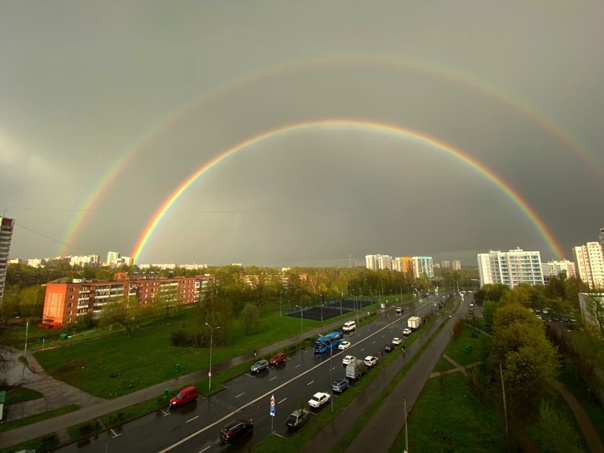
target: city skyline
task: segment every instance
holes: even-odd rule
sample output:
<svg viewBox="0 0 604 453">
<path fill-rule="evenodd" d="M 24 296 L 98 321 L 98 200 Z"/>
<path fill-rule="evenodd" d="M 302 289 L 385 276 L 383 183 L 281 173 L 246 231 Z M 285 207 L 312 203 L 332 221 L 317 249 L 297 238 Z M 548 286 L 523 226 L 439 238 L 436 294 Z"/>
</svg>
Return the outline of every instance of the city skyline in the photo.
<svg viewBox="0 0 604 453">
<path fill-rule="evenodd" d="M 604 92 L 600 89 L 604 74 L 604 31 L 597 20 L 604 12 L 604 4 L 591 0 L 576 6 L 557 1 L 547 7 L 515 0 L 494 6 L 471 0 L 460 5 L 441 1 L 428 4 L 349 1 L 345 12 L 335 3 L 276 5 L 270 2 L 209 5 L 185 0 L 176 6 L 115 2 L 83 5 L 67 0 L 65 10 L 45 3 L 7 3 L 0 18 L 0 53 L 5 69 L 0 75 L 0 206 L 5 217 L 16 219 L 10 256 L 29 257 L 100 254 L 113 249 L 141 264 L 159 262 L 227 264 L 238 261 L 266 267 L 347 265 L 350 256 L 360 259 L 374 249 L 405 256 L 432 256 L 436 262 L 456 258 L 466 265 L 491 248 L 540 250 L 543 261 L 572 258 L 572 247 L 596 240 L 604 219 L 596 201 L 604 189 Z"/>
</svg>

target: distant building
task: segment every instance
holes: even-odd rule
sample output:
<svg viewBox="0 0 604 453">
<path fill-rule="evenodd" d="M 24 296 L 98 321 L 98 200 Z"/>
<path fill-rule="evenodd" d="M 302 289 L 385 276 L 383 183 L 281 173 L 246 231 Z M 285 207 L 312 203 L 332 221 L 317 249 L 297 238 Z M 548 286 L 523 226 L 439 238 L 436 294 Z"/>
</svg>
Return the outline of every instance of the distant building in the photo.
<svg viewBox="0 0 604 453">
<path fill-rule="evenodd" d="M 573 247 L 573 253 L 578 273 L 579 278 L 592 289 L 604 288 L 604 259 L 602 246 L 597 242 L 589 242 L 581 246 Z"/>
<path fill-rule="evenodd" d="M 366 268 L 371 270 L 386 269 L 392 269 L 392 257 L 388 255 L 381 255 L 366 255 L 365 259 L 366 261 Z"/>
<path fill-rule="evenodd" d="M 441 263 L 441 268 L 446 269 L 451 268 L 451 262 L 448 260 L 443 260 Z"/>
<path fill-rule="evenodd" d="M 452 270 L 461 270 L 462 267 L 461 262 L 460 260 L 452 260 Z"/>
<path fill-rule="evenodd" d="M 544 285 L 544 280 L 541 266 L 540 251 L 525 251 L 518 248 L 515 250 L 511 250 L 507 252 L 495 251 L 491 251 L 477 255 L 481 287 L 487 284 L 504 284 L 512 288 L 517 286 L 522 283 L 528 283 L 532 285 Z"/>
<path fill-rule="evenodd" d="M 601 322 L 604 322 L 604 293 L 579 293 L 579 299 L 581 314 L 586 323 L 598 328 L 602 327 Z"/>
<path fill-rule="evenodd" d="M 575 263 L 567 260 L 557 261 L 547 261 L 543 268 L 544 274 L 547 273 L 547 276 L 552 277 L 557 276 L 563 272 L 567 277 L 576 277 L 575 267 Z"/>
<path fill-rule="evenodd" d="M 396 257 L 393 262 L 393 266 L 394 270 L 407 274 L 413 272 L 413 261 L 412 257 Z"/>
<path fill-rule="evenodd" d="M 434 270 L 433 261 L 432 257 L 418 256 L 412 257 L 413 274 L 415 278 L 420 278 L 424 276 L 430 278 L 434 278 Z"/>
<path fill-rule="evenodd" d="M 103 307 L 113 299 L 133 297 L 143 306 L 147 306 L 151 304 L 156 296 L 163 293 L 176 300 L 180 300 L 183 305 L 195 303 L 204 291 L 209 281 L 213 280 L 215 276 L 209 275 L 190 277 L 159 278 L 156 274 L 130 276 L 125 273 L 118 273 L 114 281 L 107 281 L 101 282 L 95 281 L 75 280 L 71 283 L 47 283 L 41 328 L 61 328 L 86 317 L 94 319 L 98 317 Z"/>
<path fill-rule="evenodd" d="M 2 303 L 4 292 L 10 250 L 15 221 L 12 219 L 0 216 L 0 306 Z"/>
<path fill-rule="evenodd" d="M 74 266 L 75 265 L 85 267 L 96 267 L 100 265 L 100 255 L 86 255 L 84 256 L 72 256 L 70 260 L 70 265 Z"/>
</svg>

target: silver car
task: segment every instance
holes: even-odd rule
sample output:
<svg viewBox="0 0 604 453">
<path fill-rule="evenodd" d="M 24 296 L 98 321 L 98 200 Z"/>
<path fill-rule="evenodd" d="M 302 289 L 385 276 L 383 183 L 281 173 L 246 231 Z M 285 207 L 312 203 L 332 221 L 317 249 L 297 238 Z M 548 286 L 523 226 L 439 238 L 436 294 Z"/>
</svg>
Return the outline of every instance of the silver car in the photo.
<svg viewBox="0 0 604 453">
<path fill-rule="evenodd" d="M 268 361 L 263 359 L 258 361 L 252 365 L 250 369 L 251 373 L 257 373 L 264 370 L 268 369 L 269 365 Z"/>
</svg>

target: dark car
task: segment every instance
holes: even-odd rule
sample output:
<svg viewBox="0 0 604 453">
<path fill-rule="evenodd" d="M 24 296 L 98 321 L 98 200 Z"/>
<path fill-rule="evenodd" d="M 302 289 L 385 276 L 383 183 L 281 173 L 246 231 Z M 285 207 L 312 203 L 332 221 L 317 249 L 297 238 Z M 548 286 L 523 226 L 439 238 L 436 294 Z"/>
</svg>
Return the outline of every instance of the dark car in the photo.
<svg viewBox="0 0 604 453">
<path fill-rule="evenodd" d="M 309 421 L 310 417 L 310 411 L 306 409 L 297 409 L 291 413 L 286 422 L 289 429 L 296 430 L 301 428 L 305 424 Z"/>
<path fill-rule="evenodd" d="M 399 314 L 401 314 L 403 312 L 403 308 L 401 307 L 397 307 L 396 309 L 396 313 Z"/>
<path fill-rule="evenodd" d="M 252 365 L 250 369 L 251 373 L 257 373 L 264 370 L 268 369 L 269 363 L 268 361 L 263 359 L 258 361 Z"/>
<path fill-rule="evenodd" d="M 332 387 L 333 392 L 340 393 L 344 392 L 345 390 L 349 388 L 349 383 L 347 379 L 343 379 L 341 380 L 337 380 L 333 382 Z"/>
<path fill-rule="evenodd" d="M 252 420 L 247 420 L 242 419 L 238 420 L 235 420 L 229 423 L 222 428 L 220 434 L 221 441 L 224 443 L 233 443 L 238 441 L 249 434 L 253 434 L 253 424 Z"/>
<path fill-rule="evenodd" d="M 384 350 L 386 352 L 391 352 L 395 349 L 395 345 L 391 343 L 389 343 L 385 345 Z"/>
<path fill-rule="evenodd" d="M 271 365 L 276 365 L 281 363 L 285 363 L 286 359 L 286 354 L 281 352 L 280 352 L 271 357 L 269 361 Z"/>
</svg>

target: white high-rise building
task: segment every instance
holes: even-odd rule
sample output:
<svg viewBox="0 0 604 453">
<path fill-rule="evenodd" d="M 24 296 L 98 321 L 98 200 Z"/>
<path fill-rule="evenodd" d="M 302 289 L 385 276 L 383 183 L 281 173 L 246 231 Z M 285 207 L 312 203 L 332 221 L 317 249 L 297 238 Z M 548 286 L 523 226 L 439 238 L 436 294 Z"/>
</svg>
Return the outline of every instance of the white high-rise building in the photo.
<svg viewBox="0 0 604 453">
<path fill-rule="evenodd" d="M 579 278 L 592 289 L 599 289 L 604 288 L 604 259 L 602 246 L 597 242 L 588 242 L 587 244 L 573 248 L 573 253 L 578 273 Z"/>
<path fill-rule="evenodd" d="M 448 260 L 443 260 L 441 263 L 441 268 L 446 269 L 451 268 L 451 262 Z"/>
<path fill-rule="evenodd" d="M 434 270 L 433 261 L 432 257 L 416 256 L 412 258 L 414 278 L 421 278 L 422 276 L 426 276 L 430 278 L 434 278 Z"/>
<path fill-rule="evenodd" d="M 452 260 L 452 270 L 461 270 L 462 266 L 461 265 L 461 261 L 459 260 Z"/>
<path fill-rule="evenodd" d="M 119 252 L 115 252 L 109 251 L 107 254 L 107 258 L 106 265 L 109 266 L 112 264 L 117 264 L 121 256 Z"/>
<path fill-rule="evenodd" d="M 381 255 L 366 255 L 366 268 L 373 270 L 384 269 L 388 269 L 392 270 L 392 262 L 393 260 L 391 256 L 387 255 Z"/>
<path fill-rule="evenodd" d="M 0 306 L 2 303 L 3 298 L 8 264 L 10 248 L 14 226 L 14 220 L 0 216 Z"/>
<path fill-rule="evenodd" d="M 543 285 L 544 281 L 541 266 L 540 251 L 525 251 L 518 248 L 515 250 L 511 250 L 507 252 L 495 251 L 489 251 L 489 253 L 483 253 L 477 255 L 481 287 L 487 284 L 504 284 L 512 288 L 517 286 L 522 283 L 528 283 L 532 285 Z"/>
<path fill-rule="evenodd" d="M 548 261 L 545 266 L 544 273 L 546 269 L 548 274 L 551 277 L 557 276 L 561 273 L 565 273 L 567 277 L 576 277 L 575 267 L 575 263 L 567 260 L 563 260 L 561 261 Z"/>
</svg>

